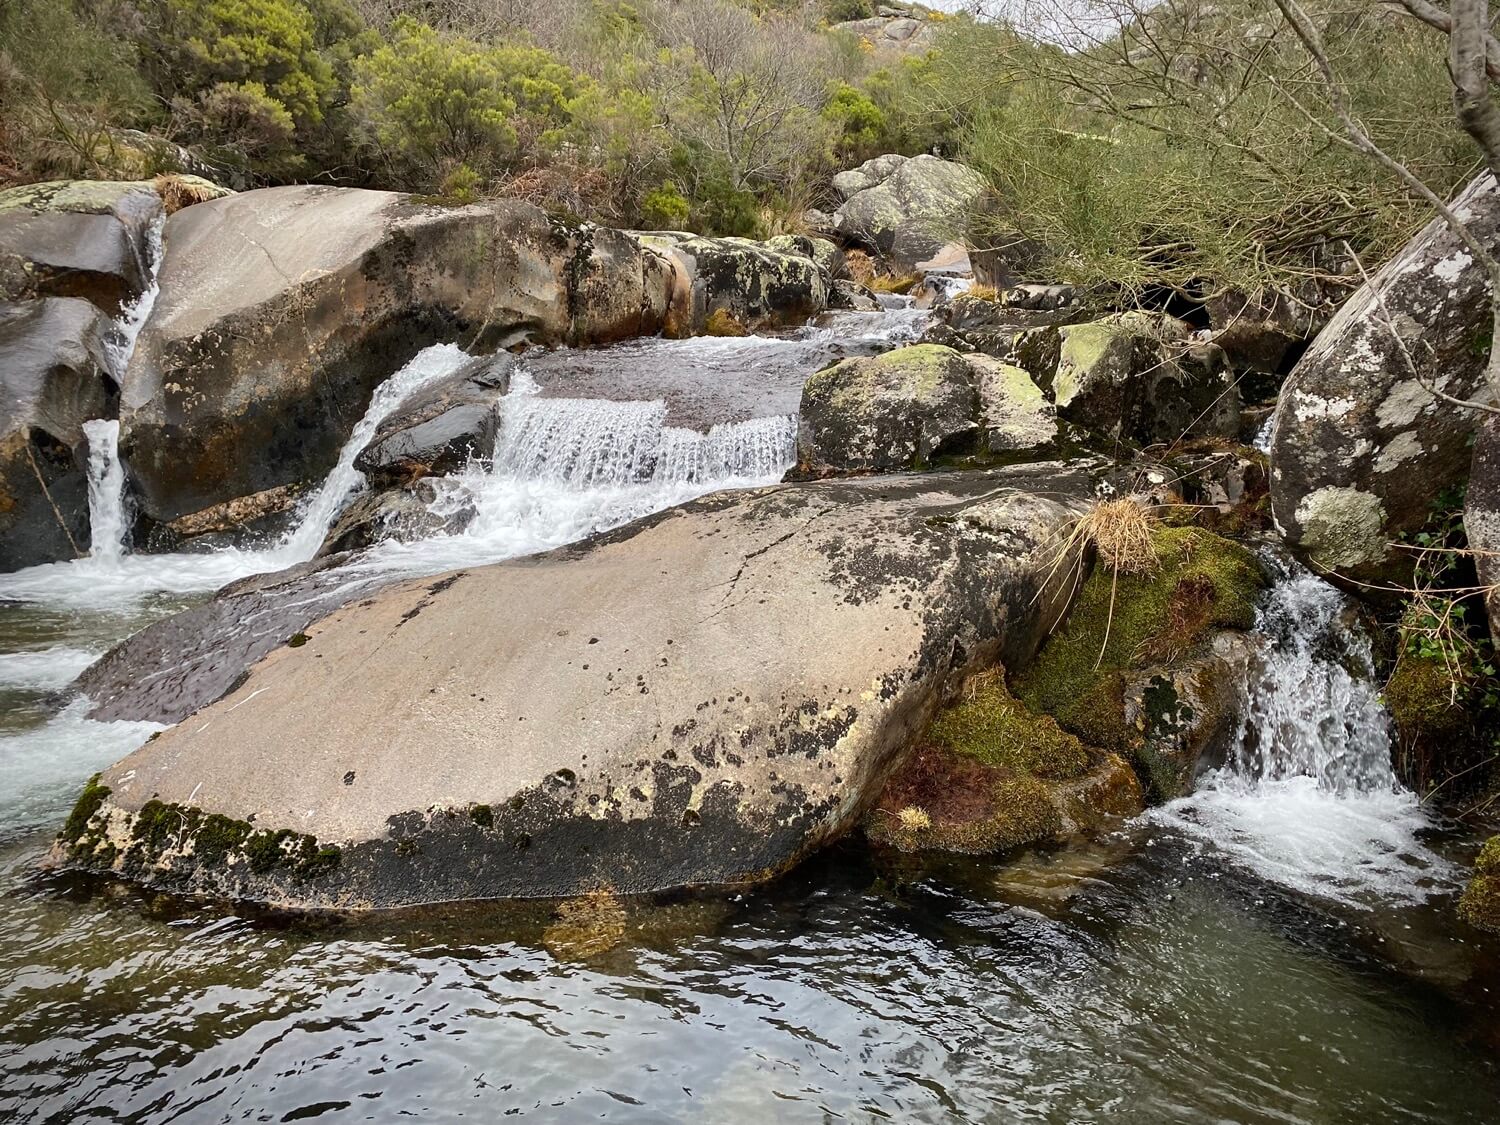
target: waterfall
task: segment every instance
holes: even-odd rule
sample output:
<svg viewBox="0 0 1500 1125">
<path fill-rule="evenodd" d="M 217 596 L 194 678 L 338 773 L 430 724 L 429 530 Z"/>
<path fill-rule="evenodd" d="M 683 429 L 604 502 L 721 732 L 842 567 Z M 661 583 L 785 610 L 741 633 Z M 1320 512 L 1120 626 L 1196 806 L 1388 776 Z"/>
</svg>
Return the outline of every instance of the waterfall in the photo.
<svg viewBox="0 0 1500 1125">
<path fill-rule="evenodd" d="M 1272 562 L 1278 575 L 1258 614 L 1257 630 L 1266 644 L 1247 680 L 1245 707 L 1227 765 L 1204 778 L 1195 793 L 1148 813 L 1148 820 L 1172 826 L 1263 879 L 1349 906 L 1368 908 L 1379 902 L 1415 902 L 1451 887 L 1455 871 L 1423 843 L 1422 834 L 1432 827 L 1417 797 L 1399 783 L 1392 768 L 1389 724 L 1375 684 L 1369 639 L 1352 619 L 1345 598 L 1332 586 L 1301 568 Z"/>
<path fill-rule="evenodd" d="M 91 542 L 90 558 L 108 563 L 117 562 L 127 550 L 128 522 L 126 511 L 126 485 L 123 465 L 118 454 L 119 421 L 96 419 L 84 423 L 83 428 L 88 444 L 87 488 Z"/>
<path fill-rule="evenodd" d="M 162 234 L 165 217 L 158 217 L 147 232 L 146 252 L 147 284 L 137 299 L 124 307 L 106 336 L 105 347 L 111 373 L 117 385 L 123 385 L 125 373 L 141 330 L 149 317 L 159 294 L 158 276 L 163 254 Z"/>
</svg>

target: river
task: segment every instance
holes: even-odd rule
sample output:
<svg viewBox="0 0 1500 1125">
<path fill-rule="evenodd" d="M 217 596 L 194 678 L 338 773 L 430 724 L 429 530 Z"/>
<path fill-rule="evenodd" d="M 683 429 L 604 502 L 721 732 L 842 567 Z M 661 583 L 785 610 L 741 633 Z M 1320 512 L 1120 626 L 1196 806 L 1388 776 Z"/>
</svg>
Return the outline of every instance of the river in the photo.
<svg viewBox="0 0 1500 1125">
<path fill-rule="evenodd" d="M 19 1121 L 488 1121 L 513 1113 L 548 1121 L 753 1121 L 1493 1122 L 1500 1118 L 1500 1024 L 1486 982 L 1500 992 L 1494 949 L 1464 945 L 1449 918 L 1467 838 L 1437 821 L 1395 782 L 1366 639 L 1346 624 L 1337 593 L 1287 566 L 1261 612 L 1266 648 L 1234 755 L 1190 797 L 1149 814 L 1092 847 L 989 860 L 889 861 L 850 840 L 756 893 L 629 903 L 624 911 L 560 925 L 550 904 L 487 905 L 319 923 L 151 896 L 120 885 L 33 874 L 82 781 L 159 729 L 148 723 L 92 723 L 61 688 L 113 642 L 233 579 L 310 559 L 340 509 L 362 485 L 353 456 L 400 400 L 467 361 L 455 348 L 427 349 L 379 390 L 336 466 L 283 533 L 256 547 L 148 557 L 127 550 L 128 501 L 110 424 L 91 424 L 92 557 L 0 577 L 0 1118 Z M 748 340 L 638 341 L 592 352 L 524 356 L 503 402 L 498 455 L 442 484 L 437 504 L 471 514 L 460 532 L 380 545 L 347 568 L 351 584 L 539 552 L 708 491 L 772 483 L 792 460 L 799 379 L 825 360 L 912 337 L 921 313 L 899 307 Z"/>
</svg>

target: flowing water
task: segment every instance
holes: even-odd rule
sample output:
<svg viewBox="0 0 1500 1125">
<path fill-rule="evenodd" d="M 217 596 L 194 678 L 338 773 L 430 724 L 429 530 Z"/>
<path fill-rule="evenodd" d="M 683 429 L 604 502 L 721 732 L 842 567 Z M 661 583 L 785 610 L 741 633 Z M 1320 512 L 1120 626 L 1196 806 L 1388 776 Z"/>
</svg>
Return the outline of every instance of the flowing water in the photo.
<svg viewBox="0 0 1500 1125">
<path fill-rule="evenodd" d="M 623 929 L 566 930 L 545 904 L 469 906 L 347 923 L 281 919 L 146 895 L 121 886 L 31 874 L 82 780 L 159 729 L 150 723 L 95 723 L 60 688 L 110 643 L 231 579 L 309 559 L 362 483 L 353 458 L 400 401 L 470 362 L 454 348 L 429 348 L 379 389 L 332 471 L 282 536 L 260 548 L 149 556 L 129 552 L 126 489 L 110 423 L 90 423 L 91 556 L 0 578 L 0 1119 L 23 1121 L 386 1121 L 400 1118 L 660 1121 L 1493 1122 L 1500 1118 L 1495 1011 L 1482 989 L 1500 990 L 1494 955 L 1452 937 L 1450 842 L 1391 775 L 1385 718 L 1370 682 L 1370 651 L 1335 591 L 1308 575 L 1285 569 L 1261 615 L 1266 644 L 1234 755 L 1190 796 L 1091 846 L 1011 858 L 885 865 L 851 842 L 756 894 L 630 903 Z M 638 343 L 525 357 L 503 399 L 497 455 L 440 483 L 433 506 L 461 529 L 408 542 L 386 539 L 349 565 L 352 576 L 427 573 L 544 550 L 715 489 L 774 482 L 793 456 L 796 380 L 824 361 L 909 338 L 921 313 L 901 307 L 759 339 Z"/>
</svg>

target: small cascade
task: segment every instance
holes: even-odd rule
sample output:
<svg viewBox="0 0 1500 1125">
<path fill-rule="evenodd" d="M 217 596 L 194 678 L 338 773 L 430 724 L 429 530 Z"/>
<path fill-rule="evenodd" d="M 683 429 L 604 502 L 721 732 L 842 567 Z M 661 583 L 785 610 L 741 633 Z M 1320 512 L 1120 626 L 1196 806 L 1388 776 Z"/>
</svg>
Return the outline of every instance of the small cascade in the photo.
<svg viewBox="0 0 1500 1125">
<path fill-rule="evenodd" d="M 1248 679 L 1244 714 L 1227 765 L 1203 778 L 1196 792 L 1151 812 L 1148 819 L 1173 827 L 1267 881 L 1364 910 L 1381 903 L 1416 902 L 1451 887 L 1455 872 L 1421 840 L 1431 825 L 1417 797 L 1399 783 L 1392 768 L 1389 724 L 1375 684 L 1369 639 L 1351 618 L 1346 600 L 1334 587 L 1301 568 L 1273 562 L 1278 578 L 1259 612 L 1257 629 L 1266 645 Z"/>
<path fill-rule="evenodd" d="M 715 425 L 706 433 L 666 425 L 667 407 L 665 401 L 619 402 L 601 399 L 542 398 L 530 376 L 518 371 L 502 407 L 501 437 L 494 470 L 499 475 L 587 487 L 654 483 L 661 486 L 715 484 L 780 475 L 795 457 L 796 417 L 781 415 Z"/>
<path fill-rule="evenodd" d="M 111 372 L 116 385 L 123 385 L 125 373 L 141 330 L 151 314 L 159 293 L 158 275 L 164 251 L 162 237 L 164 217 L 158 217 L 148 231 L 146 248 L 148 279 L 147 284 L 135 301 L 124 307 L 106 337 L 105 346 Z"/>
<path fill-rule="evenodd" d="M 107 563 L 117 562 L 127 551 L 129 521 L 127 516 L 126 483 L 123 465 L 118 454 L 119 420 L 96 419 L 84 423 L 83 428 L 88 443 L 87 486 L 92 559 Z"/>
</svg>

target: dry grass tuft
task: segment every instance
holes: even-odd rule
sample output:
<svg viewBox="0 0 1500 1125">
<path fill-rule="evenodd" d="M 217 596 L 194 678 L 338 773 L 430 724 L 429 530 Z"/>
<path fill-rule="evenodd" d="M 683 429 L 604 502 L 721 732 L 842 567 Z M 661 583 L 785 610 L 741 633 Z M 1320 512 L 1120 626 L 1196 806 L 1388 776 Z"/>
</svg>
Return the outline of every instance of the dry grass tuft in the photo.
<svg viewBox="0 0 1500 1125">
<path fill-rule="evenodd" d="M 153 186 L 162 200 L 165 212 L 170 215 L 188 206 L 218 198 L 222 193 L 221 189 L 197 177 L 186 177 L 172 173 L 164 173 L 154 177 Z"/>
<path fill-rule="evenodd" d="M 902 808 L 896 816 L 902 829 L 911 832 L 916 832 L 930 829 L 932 825 L 932 820 L 929 814 L 923 809 L 914 805 L 909 805 Z"/>
<path fill-rule="evenodd" d="M 1157 521 L 1151 510 L 1136 497 L 1125 498 L 1097 503 L 1079 520 L 1075 532 L 1084 536 L 1096 548 L 1101 563 L 1118 573 L 1136 575 L 1153 573 L 1157 568 L 1159 561 L 1152 534 Z"/>
</svg>

